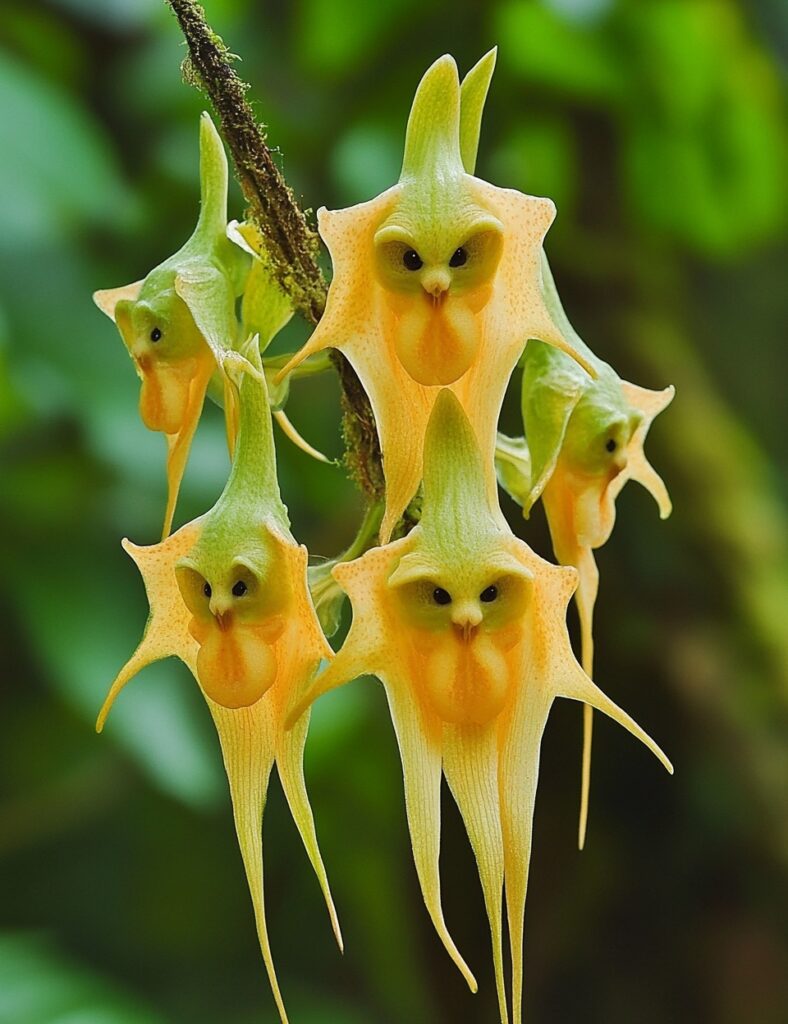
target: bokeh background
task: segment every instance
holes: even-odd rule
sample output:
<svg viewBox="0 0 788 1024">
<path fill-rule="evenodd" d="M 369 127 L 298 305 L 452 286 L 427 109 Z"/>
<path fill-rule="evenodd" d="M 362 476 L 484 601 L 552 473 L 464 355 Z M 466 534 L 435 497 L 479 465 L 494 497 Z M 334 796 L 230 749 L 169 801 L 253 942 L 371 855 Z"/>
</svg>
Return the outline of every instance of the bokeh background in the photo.
<svg viewBox="0 0 788 1024">
<path fill-rule="evenodd" d="M 662 524 L 648 495 L 633 485 L 623 492 L 614 538 L 600 554 L 596 679 L 662 743 L 677 765 L 673 780 L 620 729 L 598 719 L 588 848 L 575 850 L 582 717 L 576 704 L 556 704 L 545 738 L 526 932 L 526 1014 L 534 1024 L 783 1024 L 788 1018 L 788 561 L 786 516 L 785 185 L 788 166 L 784 94 L 788 10 L 780 0 L 562 0 L 486 2 L 306 0 L 296 3 L 207 0 L 207 15 L 235 53 L 290 181 L 307 206 L 342 206 L 369 198 L 396 180 L 409 101 L 422 71 L 442 52 L 452 51 L 464 72 L 495 42 L 501 49 L 483 131 L 479 172 L 496 183 L 555 198 L 560 213 L 546 244 L 566 307 L 587 343 L 629 380 L 656 389 L 674 382 L 678 397 L 653 428 L 648 452 L 673 492 L 675 514 Z M 164 503 L 164 442 L 137 421 L 137 380 L 115 329 L 91 303 L 91 291 L 135 280 L 183 243 L 196 217 L 198 94 L 180 81 L 182 46 L 176 23 L 159 0 L 5 0 L 0 28 L 0 787 L 0 1023 L 7 1024 L 243 1024 L 276 1020 L 256 942 L 215 736 L 197 688 L 175 662 L 150 668 L 125 691 L 100 739 L 92 725 L 108 684 L 137 641 L 147 612 L 142 585 L 118 540 L 156 541 Z M 497 1020 L 486 924 L 473 862 L 455 807 L 446 797 L 442 867 L 448 921 L 482 986 L 472 998 L 435 938 L 420 899 L 406 834 L 399 762 L 381 688 L 362 679 L 319 702 L 307 749 L 308 783 L 347 943 L 344 959 L 334 948 L 319 893 L 275 780 L 265 820 L 268 913 L 276 961 L 293 1024 L 488 1024 Z M 282 485 L 297 535 L 316 555 L 331 556 L 352 538 L 362 505 L 340 470 L 313 463 L 279 437 Z M 209 508 L 228 473 L 220 416 L 210 407 L 199 430 L 179 509 L 180 522 Z M 339 455 L 337 386 L 326 377 L 294 386 L 289 412 L 308 439 Z M 541 512 L 528 524 L 507 504 L 514 528 L 545 556 L 550 549 Z M 518 433 L 516 379 L 501 424 Z M 307 331 L 294 323 L 280 344 L 293 349 Z"/>
</svg>

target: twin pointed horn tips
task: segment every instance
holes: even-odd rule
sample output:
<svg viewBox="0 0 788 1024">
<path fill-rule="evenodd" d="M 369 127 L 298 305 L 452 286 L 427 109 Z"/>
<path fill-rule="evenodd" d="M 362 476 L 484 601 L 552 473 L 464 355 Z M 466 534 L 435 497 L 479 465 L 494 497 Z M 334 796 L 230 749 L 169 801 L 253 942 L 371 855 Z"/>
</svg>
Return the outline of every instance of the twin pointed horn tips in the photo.
<svg viewBox="0 0 788 1024">
<path fill-rule="evenodd" d="M 497 58 L 497 47 L 492 47 L 467 74 L 461 83 L 460 144 L 462 161 L 465 171 L 469 174 L 473 174 L 475 169 L 483 112 Z"/>
<path fill-rule="evenodd" d="M 424 455 L 424 505 L 422 523 L 427 530 L 432 522 L 445 517 L 445 510 L 450 509 L 461 521 L 474 522 L 490 513 L 485 482 L 484 469 L 478 441 L 465 412 L 453 392 L 447 388 L 440 392 L 433 408 L 426 432 Z"/>
<path fill-rule="evenodd" d="M 438 173 L 442 176 L 447 170 L 462 169 L 459 133 L 460 111 L 460 84 L 457 66 L 451 55 L 444 55 L 434 62 L 421 79 L 414 98 L 407 125 L 404 156 L 400 180 L 417 179 Z"/>
</svg>

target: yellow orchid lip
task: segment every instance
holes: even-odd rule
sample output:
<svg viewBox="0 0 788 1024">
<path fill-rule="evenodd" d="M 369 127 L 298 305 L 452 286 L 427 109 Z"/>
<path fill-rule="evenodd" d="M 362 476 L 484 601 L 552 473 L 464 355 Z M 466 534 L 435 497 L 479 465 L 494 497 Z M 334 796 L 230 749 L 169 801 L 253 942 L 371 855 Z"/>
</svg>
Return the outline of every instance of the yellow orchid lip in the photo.
<svg viewBox="0 0 788 1024">
<path fill-rule="evenodd" d="M 394 292 L 386 293 L 385 302 L 391 317 L 391 341 L 397 358 L 405 371 L 414 381 L 424 386 L 449 385 L 460 379 L 467 371 L 476 357 L 482 335 L 473 317 L 489 299 L 491 288 L 476 290 L 484 294 L 451 295 L 446 289 L 434 294 L 424 290 L 420 299 Z"/>
<path fill-rule="evenodd" d="M 269 641 L 272 631 L 267 624 L 261 627 L 238 623 L 230 612 L 217 616 L 213 624 L 198 623 L 194 619 L 188 628 L 199 644 L 196 662 L 198 679 L 206 694 L 219 705 L 228 708 L 248 707 L 258 702 L 276 682 L 279 670 L 276 646 Z"/>
<path fill-rule="evenodd" d="M 140 416 L 145 426 L 150 430 L 170 434 L 176 434 L 183 426 L 189 401 L 189 395 L 192 378 L 191 372 L 185 367 L 167 366 L 157 365 L 152 356 L 135 357 L 135 362 L 141 374 L 141 384 L 139 406 Z"/>
<path fill-rule="evenodd" d="M 515 676 L 505 654 L 494 640 L 480 631 L 479 623 L 466 622 L 452 624 L 451 632 L 430 642 L 414 640 L 414 652 L 411 667 L 414 679 L 423 678 L 425 696 L 433 711 L 443 722 L 466 726 L 483 726 L 494 720 L 503 710 L 515 681 Z"/>
</svg>

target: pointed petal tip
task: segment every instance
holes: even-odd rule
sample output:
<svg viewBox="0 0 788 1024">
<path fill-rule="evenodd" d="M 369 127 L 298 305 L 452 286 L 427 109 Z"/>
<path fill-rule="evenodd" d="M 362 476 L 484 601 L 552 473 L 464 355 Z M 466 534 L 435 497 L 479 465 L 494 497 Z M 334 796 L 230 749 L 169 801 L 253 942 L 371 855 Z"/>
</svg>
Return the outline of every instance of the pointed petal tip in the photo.
<svg viewBox="0 0 788 1024">
<path fill-rule="evenodd" d="M 450 78 L 454 74 L 459 82 L 459 74 L 456 62 L 453 56 L 449 53 L 445 53 L 436 59 L 429 67 L 423 76 L 421 82 L 433 77 L 436 79 L 440 76 L 446 76 Z"/>
<path fill-rule="evenodd" d="M 114 699 L 111 692 L 106 698 L 98 714 L 95 725 L 96 733 L 100 735 L 104 729 L 108 715 L 114 701 Z"/>
<path fill-rule="evenodd" d="M 201 142 L 213 143 L 217 141 L 221 144 L 221 138 L 209 111 L 202 111 L 200 118 L 200 132 Z"/>
<path fill-rule="evenodd" d="M 477 69 L 485 68 L 484 69 L 490 68 L 490 75 L 495 67 L 497 61 L 498 49 L 498 45 L 495 44 L 479 59 L 468 74 L 470 74 Z"/>
<path fill-rule="evenodd" d="M 117 304 L 124 300 L 137 301 L 143 284 L 143 279 L 126 285 L 115 288 L 95 290 L 92 294 L 92 299 L 96 306 L 115 323 L 115 312 Z"/>
<path fill-rule="evenodd" d="M 319 462 L 330 465 L 337 465 L 336 460 L 331 459 L 306 441 L 283 410 L 275 410 L 273 413 L 274 418 L 283 432 L 294 445 L 311 457 Z"/>
</svg>

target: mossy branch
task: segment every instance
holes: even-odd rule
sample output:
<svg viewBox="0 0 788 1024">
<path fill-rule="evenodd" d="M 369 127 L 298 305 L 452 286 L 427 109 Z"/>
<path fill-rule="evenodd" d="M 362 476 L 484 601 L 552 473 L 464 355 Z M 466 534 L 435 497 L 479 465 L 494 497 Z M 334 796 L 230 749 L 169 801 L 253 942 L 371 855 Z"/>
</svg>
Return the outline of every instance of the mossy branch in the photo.
<svg viewBox="0 0 788 1024">
<path fill-rule="evenodd" d="M 258 122 L 246 97 L 249 86 L 234 72 L 232 53 L 207 22 L 203 8 L 193 0 L 166 0 L 178 20 L 190 52 L 183 65 L 184 78 L 207 95 L 220 121 L 220 131 L 230 151 L 239 183 L 248 206 L 247 215 L 260 230 L 273 273 L 283 290 L 292 298 L 295 308 L 310 322 L 317 323 L 325 308 L 327 285 L 317 259 L 319 246 L 318 239 L 268 147 L 265 126 Z M 384 492 L 381 453 L 373 414 L 368 399 L 353 368 L 342 354 L 334 349 L 330 358 L 338 373 L 343 393 L 343 429 L 346 445 L 345 461 L 348 471 L 358 485 L 371 500 L 379 500 Z"/>
</svg>

